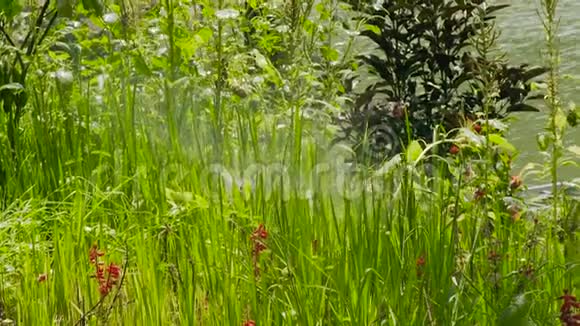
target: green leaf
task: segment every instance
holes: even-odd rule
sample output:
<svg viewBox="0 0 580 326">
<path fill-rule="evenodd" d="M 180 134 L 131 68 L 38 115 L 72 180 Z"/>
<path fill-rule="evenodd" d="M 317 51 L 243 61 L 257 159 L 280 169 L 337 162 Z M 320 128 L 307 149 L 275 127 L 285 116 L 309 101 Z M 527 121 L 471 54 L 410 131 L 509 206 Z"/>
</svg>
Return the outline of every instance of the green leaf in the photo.
<svg viewBox="0 0 580 326">
<path fill-rule="evenodd" d="M 365 25 L 366 30 L 370 31 L 375 34 L 380 35 L 381 35 L 381 33 L 380 28 L 374 25 L 366 24 L 368 25 Z"/>
<path fill-rule="evenodd" d="M 210 41 L 213 33 L 211 29 L 209 27 L 205 27 L 201 29 L 195 34 L 196 41 L 197 40 L 201 42 L 199 43 L 206 43 Z"/>
<path fill-rule="evenodd" d="M 190 203 L 194 201 L 194 197 L 193 193 L 189 192 L 172 191 L 174 190 L 167 188 L 165 190 L 166 197 L 169 201 L 179 203 Z"/>
<path fill-rule="evenodd" d="M 339 57 L 339 54 L 337 50 L 336 49 L 325 46 L 321 49 L 324 58 L 328 61 L 333 62 L 338 61 Z"/>
<path fill-rule="evenodd" d="M 103 14 L 103 4 L 98 0 L 82 0 L 83 7 L 88 11 L 97 15 L 98 16 L 102 16 Z"/>
<path fill-rule="evenodd" d="M 3 15 L 9 19 L 13 18 L 17 15 L 22 11 L 22 7 L 20 1 L 16 0 L 0 0 L 0 15 Z"/>
<path fill-rule="evenodd" d="M 419 142 L 415 140 L 416 141 L 411 142 L 407 148 L 406 154 L 407 162 L 414 162 L 418 159 L 421 154 L 423 150 Z"/>
<path fill-rule="evenodd" d="M 59 16 L 65 17 L 68 18 L 72 17 L 73 11 L 73 1 L 71 0 L 57 0 L 57 1 L 56 5 Z"/>
<path fill-rule="evenodd" d="M 515 147 L 504 138 L 502 137 L 498 134 L 490 134 L 489 137 L 490 142 L 496 145 L 503 150 L 511 154 L 515 153 L 517 151 Z"/>
<path fill-rule="evenodd" d="M 141 74 L 145 76 L 151 76 L 151 71 L 143 57 L 140 53 L 137 53 L 133 55 L 133 62 L 135 66 L 136 71 Z"/>
<path fill-rule="evenodd" d="M 555 127 L 560 130 L 564 130 L 567 127 L 568 123 L 567 115 L 561 110 L 558 110 L 555 117 Z"/>
<path fill-rule="evenodd" d="M 0 92 L 6 90 L 10 91 L 15 94 L 20 92 L 24 91 L 24 86 L 19 83 L 10 83 L 8 84 L 7 84 L 0 86 Z"/>
</svg>

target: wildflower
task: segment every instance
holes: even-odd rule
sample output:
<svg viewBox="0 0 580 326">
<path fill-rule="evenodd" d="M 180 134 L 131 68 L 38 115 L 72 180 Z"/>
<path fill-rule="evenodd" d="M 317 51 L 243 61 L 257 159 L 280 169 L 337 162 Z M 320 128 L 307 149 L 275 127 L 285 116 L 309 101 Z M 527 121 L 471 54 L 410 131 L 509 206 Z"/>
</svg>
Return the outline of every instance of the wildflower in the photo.
<svg viewBox="0 0 580 326">
<path fill-rule="evenodd" d="M 244 322 L 243 325 L 244 326 L 256 326 L 256 325 L 255 321 L 251 320 L 248 320 Z"/>
<path fill-rule="evenodd" d="M 257 276 L 259 274 L 258 259 L 261 252 L 267 249 L 267 245 L 263 242 L 268 238 L 268 233 L 265 228 L 263 224 L 260 224 L 258 228 L 253 232 L 250 238 L 253 243 L 254 247 L 252 253 L 252 259 L 254 267 L 254 271 Z"/>
<path fill-rule="evenodd" d="M 46 281 L 47 279 L 47 274 L 45 273 L 41 274 L 37 277 L 37 279 L 38 283 L 42 283 Z"/>
<path fill-rule="evenodd" d="M 482 129 L 482 128 L 481 124 L 477 123 L 476 122 L 473 126 L 474 131 L 479 134 L 481 133 Z"/>
<path fill-rule="evenodd" d="M 112 288 L 112 285 L 107 282 L 103 283 L 102 282 L 99 286 L 99 291 L 102 296 L 104 296 L 108 295 Z"/>
<path fill-rule="evenodd" d="M 522 186 L 522 180 L 520 176 L 511 176 L 510 182 L 509 185 L 511 190 L 515 190 Z"/>
<path fill-rule="evenodd" d="M 98 257 L 104 256 L 104 252 L 98 250 L 97 246 L 95 243 L 91 248 L 89 252 L 89 260 L 91 264 L 95 266 L 95 272 L 91 277 L 96 279 L 98 283 L 99 287 L 99 291 L 102 296 L 108 295 L 113 288 L 117 283 L 120 277 L 122 271 L 120 267 L 116 264 L 112 262 L 107 266 L 103 261 L 99 261 Z"/>
<path fill-rule="evenodd" d="M 426 263 L 426 261 L 424 255 L 421 255 L 416 261 L 416 267 L 417 277 L 420 278 L 423 274 L 423 269 Z"/>
<path fill-rule="evenodd" d="M 263 224 L 260 224 L 258 228 L 252 233 L 251 239 L 254 244 L 254 250 L 255 254 L 258 254 L 263 251 L 267 249 L 267 248 L 263 241 L 267 239 L 268 235 L 268 234 Z"/>
<path fill-rule="evenodd" d="M 96 264 L 98 260 L 98 257 L 100 257 L 104 255 L 104 252 L 99 250 L 98 249 L 97 245 L 95 242 L 90 249 L 89 254 L 89 259 L 91 264 Z"/>
<path fill-rule="evenodd" d="M 110 278 L 114 279 L 115 280 L 119 279 L 121 273 L 121 269 L 120 266 L 119 266 L 114 263 L 110 263 L 110 264 L 107 269 L 107 271 L 109 274 Z"/>
<path fill-rule="evenodd" d="M 260 224 L 258 228 L 253 232 L 252 237 L 255 239 L 259 238 L 264 239 L 268 238 L 268 234 L 263 224 Z"/>
<path fill-rule="evenodd" d="M 475 192 L 474 193 L 474 200 L 478 201 L 485 197 L 486 193 L 484 192 L 486 191 L 480 188 L 477 188 Z"/>
<path fill-rule="evenodd" d="M 96 278 L 99 282 L 105 282 L 106 280 L 105 274 L 105 270 L 103 266 L 103 263 L 100 263 L 96 265 L 95 275 L 92 277 Z"/>
<path fill-rule="evenodd" d="M 580 309 L 580 302 L 576 298 L 576 297 L 568 293 L 568 290 L 564 290 L 564 295 L 558 298 L 563 301 L 560 311 L 560 317 L 559 317 L 561 321 L 564 326 L 571 326 L 580 325 L 580 313 L 575 313 L 574 309 Z"/>
<path fill-rule="evenodd" d="M 455 155 L 459 153 L 460 152 L 460 148 L 456 145 L 454 144 L 450 147 L 449 152 L 453 155 Z"/>
</svg>

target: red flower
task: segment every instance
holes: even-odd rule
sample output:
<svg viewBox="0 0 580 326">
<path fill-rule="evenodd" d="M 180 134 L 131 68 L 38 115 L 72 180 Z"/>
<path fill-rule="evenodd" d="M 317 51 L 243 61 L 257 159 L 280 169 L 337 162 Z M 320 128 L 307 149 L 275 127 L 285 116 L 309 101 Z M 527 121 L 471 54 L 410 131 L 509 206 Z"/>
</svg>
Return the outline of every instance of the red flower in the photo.
<svg viewBox="0 0 580 326">
<path fill-rule="evenodd" d="M 99 291 L 102 296 L 104 296 L 108 295 L 112 288 L 112 285 L 107 282 L 103 283 L 102 282 L 99 286 Z"/>
<path fill-rule="evenodd" d="M 424 256 L 420 256 L 417 260 L 416 263 L 417 267 L 421 267 L 425 265 L 426 262 Z"/>
<path fill-rule="evenodd" d="M 474 193 L 474 198 L 477 202 L 478 201 L 485 197 L 485 191 L 479 188 L 478 187 Z"/>
<path fill-rule="evenodd" d="M 107 269 L 108 274 L 109 272 L 109 277 L 114 280 L 118 280 L 120 276 L 121 272 L 121 270 L 120 266 L 119 266 L 114 263 L 110 263 L 110 264 Z"/>
<path fill-rule="evenodd" d="M 98 283 L 99 287 L 99 291 L 102 296 L 108 295 L 119 279 L 122 271 L 120 267 L 116 264 L 111 262 L 107 267 L 103 261 L 99 261 L 99 257 L 103 256 L 104 252 L 98 250 L 96 243 L 91 248 L 89 252 L 89 260 L 91 264 L 95 266 L 95 272 L 91 277 L 96 279 Z"/>
<path fill-rule="evenodd" d="M 473 126 L 474 131 L 479 134 L 480 132 L 481 134 L 482 128 L 481 124 L 477 123 L 476 122 Z"/>
<path fill-rule="evenodd" d="M 417 277 L 421 277 L 423 274 L 423 269 L 426 263 L 426 261 L 424 255 L 421 255 L 416 261 L 416 267 Z"/>
<path fill-rule="evenodd" d="M 254 239 L 258 239 L 258 238 L 262 239 L 266 239 L 268 236 L 268 234 L 263 224 L 260 224 L 257 229 L 253 232 L 252 237 Z"/>
<path fill-rule="evenodd" d="M 96 265 L 96 269 L 95 274 L 93 277 L 95 278 L 101 283 L 106 281 L 105 272 L 105 270 L 103 266 L 103 263 L 100 263 Z"/>
<path fill-rule="evenodd" d="M 252 320 L 248 320 L 244 322 L 243 325 L 244 326 L 256 326 L 256 322 Z"/>
<path fill-rule="evenodd" d="M 511 176 L 510 182 L 509 185 L 512 190 L 515 190 L 522 186 L 522 180 L 520 176 Z"/>
<path fill-rule="evenodd" d="M 43 273 L 44 274 L 40 274 L 37 278 L 38 283 L 42 283 L 46 281 L 47 279 L 47 274 Z"/>
<path fill-rule="evenodd" d="M 89 259 L 91 264 L 97 264 L 98 258 L 104 255 L 104 252 L 99 250 L 98 249 L 96 242 L 90 249 L 89 254 Z"/>
<path fill-rule="evenodd" d="M 573 309 L 580 309 L 580 301 L 579 303 L 574 295 L 568 294 L 568 290 L 564 290 L 564 295 L 558 298 L 563 301 L 560 311 L 560 317 L 559 317 L 561 321 L 564 326 L 575 326 L 580 325 L 580 313 L 575 313 Z"/>
<path fill-rule="evenodd" d="M 454 144 L 450 147 L 449 152 L 453 155 L 455 155 L 459 153 L 460 152 L 460 148 L 456 145 Z"/>
<path fill-rule="evenodd" d="M 267 248 L 263 241 L 267 239 L 268 235 L 268 234 L 263 224 L 260 224 L 258 228 L 252 233 L 251 238 L 251 239 L 254 244 L 254 254 L 258 254 L 263 251 Z"/>
<path fill-rule="evenodd" d="M 258 228 L 253 232 L 250 238 L 254 245 L 252 253 L 252 259 L 254 267 L 254 271 L 257 276 L 259 274 L 258 259 L 261 252 L 267 249 L 267 245 L 263 242 L 268 238 L 268 233 L 265 228 L 263 224 L 260 224 Z"/>
</svg>

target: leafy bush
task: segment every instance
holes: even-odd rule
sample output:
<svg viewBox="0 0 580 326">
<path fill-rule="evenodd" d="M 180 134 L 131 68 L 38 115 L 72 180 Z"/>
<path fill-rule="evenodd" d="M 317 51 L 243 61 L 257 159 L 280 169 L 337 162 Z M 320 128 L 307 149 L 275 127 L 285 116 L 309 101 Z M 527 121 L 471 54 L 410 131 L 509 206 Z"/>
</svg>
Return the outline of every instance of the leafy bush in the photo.
<svg viewBox="0 0 580 326">
<path fill-rule="evenodd" d="M 381 4 L 371 7 L 366 17 L 366 26 L 360 34 L 378 46 L 379 51 L 359 56 L 362 66 L 368 68 L 371 75 L 379 78 L 358 95 L 354 106 L 341 120 L 343 134 L 340 139 L 347 139 L 377 154 L 381 157 L 399 151 L 412 139 L 431 141 L 436 128 L 441 126 L 446 132 L 458 127 L 468 120 L 503 118 L 513 112 L 538 110 L 525 101 L 542 97 L 533 92 L 531 80 L 547 71 L 540 67 L 531 67 L 525 64 L 517 66 L 508 65 L 502 56 L 490 55 L 489 51 L 497 36 L 493 29 L 494 14 L 508 5 L 488 5 L 483 1 L 431 0 L 384 0 Z M 361 145 L 367 137 L 371 143 L 366 146 Z"/>
</svg>

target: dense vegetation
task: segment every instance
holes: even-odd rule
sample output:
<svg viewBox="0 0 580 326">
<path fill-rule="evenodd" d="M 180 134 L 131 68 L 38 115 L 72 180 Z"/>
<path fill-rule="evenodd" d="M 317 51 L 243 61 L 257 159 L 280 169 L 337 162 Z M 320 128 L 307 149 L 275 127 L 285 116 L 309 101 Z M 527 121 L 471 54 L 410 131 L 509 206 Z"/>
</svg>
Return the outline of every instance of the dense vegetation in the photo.
<svg viewBox="0 0 580 326">
<path fill-rule="evenodd" d="M 382 1 L 292 0 L 208 0 L 144 2 L 134 1 L 0 1 L 0 324 L 11 325 L 491 325 L 578 325 L 580 318 L 580 304 L 574 296 L 580 286 L 580 206 L 574 182 L 558 178 L 560 165 L 578 166 L 580 146 L 564 147 L 565 130 L 576 126 L 579 113 L 560 104 L 557 0 L 541 0 L 542 22 L 546 32 L 545 68 L 510 62 L 497 46 L 494 14 L 503 9 L 480 0 L 386 0 Z M 536 111 L 543 105 L 550 113 L 545 130 L 538 130 L 538 145 L 545 157 L 516 172 L 511 165 L 519 151 L 504 137 L 512 111 Z M 552 191 L 539 197 L 525 188 L 532 179 L 548 176 Z"/>
</svg>

